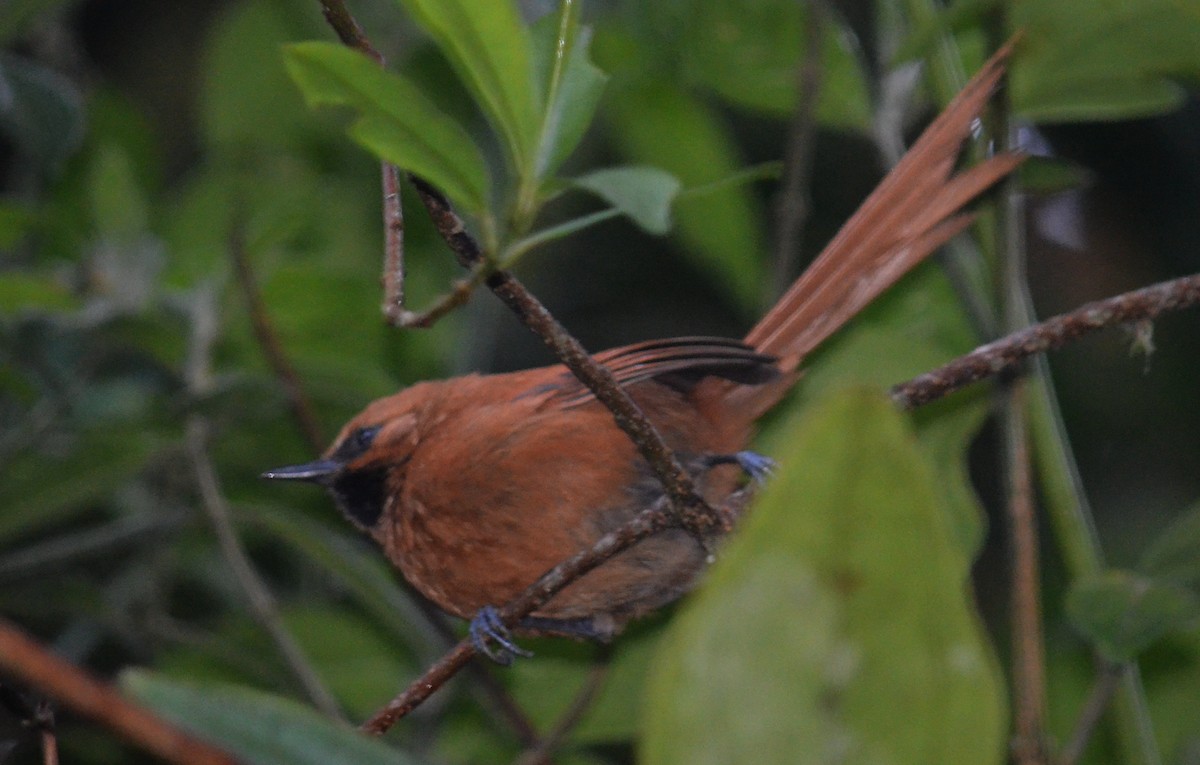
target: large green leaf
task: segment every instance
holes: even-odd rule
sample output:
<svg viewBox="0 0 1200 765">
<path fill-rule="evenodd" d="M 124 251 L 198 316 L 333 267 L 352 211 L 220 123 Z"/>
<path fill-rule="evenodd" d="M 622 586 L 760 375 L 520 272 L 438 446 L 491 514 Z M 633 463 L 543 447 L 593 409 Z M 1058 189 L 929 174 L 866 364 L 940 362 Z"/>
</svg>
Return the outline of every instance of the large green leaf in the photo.
<svg viewBox="0 0 1200 765">
<path fill-rule="evenodd" d="M 1003 762 L 1005 755 L 1005 717 L 1000 676 L 968 593 L 969 561 L 939 505 L 934 475 L 904 420 L 879 393 L 851 390 L 827 397 L 791 429 L 779 471 L 698 592 L 669 627 L 649 680 L 643 752 L 647 763 L 888 763 L 921 765 Z"/>
<path fill-rule="evenodd" d="M 953 289 L 940 270 L 929 264 L 917 270 L 867 308 L 805 364 L 806 374 L 799 386 L 799 404 L 851 383 L 862 383 L 885 388 L 936 367 L 972 349 L 977 341 L 960 307 Z M 990 409 L 986 386 L 978 386 L 922 408 L 916 414 L 918 436 L 939 478 L 938 485 L 957 535 L 973 558 L 984 539 L 984 515 L 968 476 L 967 451 Z"/>
<path fill-rule="evenodd" d="M 534 88 L 529 31 L 521 21 L 516 5 L 510 0 L 399 0 L 437 43 L 488 115 L 497 131 L 503 136 L 514 165 L 520 173 L 530 170 L 538 133 L 538 94 Z"/>
<path fill-rule="evenodd" d="M 483 210 L 489 195 L 486 167 L 480 151 L 463 128 L 442 112 L 409 81 L 397 75 L 383 70 L 365 55 L 339 45 L 320 42 L 305 42 L 285 47 L 285 60 L 290 74 L 300 87 L 310 105 L 351 105 L 359 112 L 359 119 L 350 130 L 353 138 L 380 157 L 422 177 L 439 188 L 465 209 L 477 213 Z"/>
<path fill-rule="evenodd" d="M 1185 93 L 1178 80 L 1200 78 L 1200 5 L 1176 0 L 1141 0 L 1137 2 L 1082 0 L 1019 0 L 1010 10 L 1011 24 L 1024 32 L 1011 84 L 1013 102 L 1024 115 L 1038 121 L 1078 121 L 1143 117 L 1165 112 L 1182 104 Z"/>
<path fill-rule="evenodd" d="M 416 758 L 399 751 L 348 727 L 337 723 L 292 700 L 237 686 L 212 684 L 186 684 L 134 669 L 121 674 L 121 687 L 144 705 L 182 728 L 230 752 L 244 761 L 258 765 L 393 765 L 419 762 Z"/>
</svg>

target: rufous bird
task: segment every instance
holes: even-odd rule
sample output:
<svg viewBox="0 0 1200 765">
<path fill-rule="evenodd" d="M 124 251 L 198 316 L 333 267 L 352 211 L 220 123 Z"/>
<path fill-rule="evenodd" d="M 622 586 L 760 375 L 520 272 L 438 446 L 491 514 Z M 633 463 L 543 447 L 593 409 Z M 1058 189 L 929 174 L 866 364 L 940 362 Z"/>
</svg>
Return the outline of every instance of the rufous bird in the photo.
<svg viewBox="0 0 1200 765">
<path fill-rule="evenodd" d="M 557 564 L 635 516 L 663 495 L 662 487 L 629 438 L 615 424 L 612 414 L 562 365 L 421 383 L 371 403 L 345 426 L 320 461 L 266 472 L 265 478 L 312 481 L 326 487 L 349 520 L 373 538 L 416 590 L 448 613 L 470 619 L 477 646 L 494 656 L 479 636 L 486 634 L 514 650 L 494 621 L 494 606 L 506 603 Z M 698 493 L 716 508 L 742 483 L 737 468 L 717 463 L 735 461 L 752 471 L 760 465 L 744 451 L 757 418 L 779 401 L 798 378 L 804 357 L 889 286 L 973 221 L 962 208 L 1020 164 L 1020 155 L 1002 154 L 955 174 L 959 149 L 1002 74 L 1009 46 L 994 55 L 928 128 L 816 259 L 743 340 L 691 337 L 644 342 L 596 354 L 693 474 Z M 679 527 L 649 537 L 573 582 L 518 625 L 519 630 L 608 638 L 628 622 L 681 596 L 694 585 L 710 554 L 696 537 Z"/>
</svg>

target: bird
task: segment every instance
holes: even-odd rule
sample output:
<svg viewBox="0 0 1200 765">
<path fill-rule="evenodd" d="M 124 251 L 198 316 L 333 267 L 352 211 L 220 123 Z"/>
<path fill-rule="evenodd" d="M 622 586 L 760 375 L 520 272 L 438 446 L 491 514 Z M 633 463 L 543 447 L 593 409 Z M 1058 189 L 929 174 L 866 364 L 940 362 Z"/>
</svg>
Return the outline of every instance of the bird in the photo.
<svg viewBox="0 0 1200 765">
<path fill-rule="evenodd" d="M 505 373 L 475 374 L 418 383 L 374 401 L 346 424 L 326 452 L 314 462 L 266 471 L 264 479 L 309 481 L 325 487 L 348 520 L 372 538 L 415 590 L 445 612 L 469 620 L 476 648 L 503 664 L 521 651 L 497 617 L 495 607 L 511 600 L 551 568 L 623 524 L 664 496 L 660 482 L 606 407 L 561 364 Z M 1001 78 L 1013 46 L 1010 42 L 994 55 L 930 125 L 809 266 L 742 340 L 698 336 L 646 341 L 594 354 L 650 420 L 690 474 L 701 497 L 715 507 L 771 463 L 747 449 L 757 420 L 783 398 L 801 376 L 803 359 L 877 296 L 974 220 L 966 206 L 1021 164 L 1020 152 L 996 153 L 965 170 L 956 170 L 960 150 Z M 609 640 L 629 622 L 668 604 L 693 588 L 712 556 L 705 542 L 682 528 L 667 528 L 641 541 L 580 577 L 515 625 L 514 632 Z"/>
</svg>

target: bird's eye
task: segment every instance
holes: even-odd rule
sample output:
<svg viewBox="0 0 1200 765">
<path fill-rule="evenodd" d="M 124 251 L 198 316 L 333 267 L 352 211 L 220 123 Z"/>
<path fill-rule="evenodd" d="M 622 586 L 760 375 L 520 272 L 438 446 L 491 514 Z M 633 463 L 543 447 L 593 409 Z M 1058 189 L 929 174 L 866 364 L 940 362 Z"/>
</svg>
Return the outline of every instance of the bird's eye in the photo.
<svg viewBox="0 0 1200 765">
<path fill-rule="evenodd" d="M 375 438 L 381 429 L 378 425 L 373 427 L 361 428 L 355 430 L 351 437 L 357 446 L 362 449 L 369 448 Z"/>
<path fill-rule="evenodd" d="M 346 437 L 336 451 L 334 456 L 344 462 L 355 458 L 361 455 L 370 447 L 380 430 L 380 426 L 357 428 Z"/>
</svg>

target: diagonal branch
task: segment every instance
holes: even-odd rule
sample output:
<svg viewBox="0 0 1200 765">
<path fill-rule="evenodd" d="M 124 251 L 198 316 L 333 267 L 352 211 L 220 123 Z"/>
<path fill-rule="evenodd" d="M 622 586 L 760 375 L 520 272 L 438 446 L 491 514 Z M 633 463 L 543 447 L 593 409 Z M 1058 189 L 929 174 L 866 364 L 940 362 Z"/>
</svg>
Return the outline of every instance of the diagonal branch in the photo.
<svg viewBox="0 0 1200 765">
<path fill-rule="evenodd" d="M 101 682 L 74 665 L 48 651 L 6 620 L 0 619 L 0 665 L 6 672 L 53 698 L 82 716 L 88 717 L 121 735 L 127 740 L 169 762 L 185 765 L 234 765 L 234 759 L 220 750 L 181 731 L 142 707 L 127 700 L 109 685 Z"/>
<path fill-rule="evenodd" d="M 230 257 L 233 263 L 237 282 L 242 292 L 251 320 L 254 336 L 270 367 L 283 388 L 294 418 L 311 450 L 315 453 L 320 453 L 325 445 L 312 404 L 293 365 L 287 357 L 266 309 L 258 283 L 246 253 L 245 239 L 240 229 L 236 227 L 229 240 Z"/>
<path fill-rule="evenodd" d="M 1084 336 L 1108 327 L 1152 320 L 1165 313 L 1179 310 L 1200 304 L 1200 273 L 1168 281 L 1086 304 L 1071 312 L 1059 315 L 989 343 L 936 369 L 893 387 L 890 392 L 893 399 L 903 409 L 912 409 L 940 398 L 980 380 L 1017 370 L 1026 358 L 1060 348 Z"/>
</svg>

